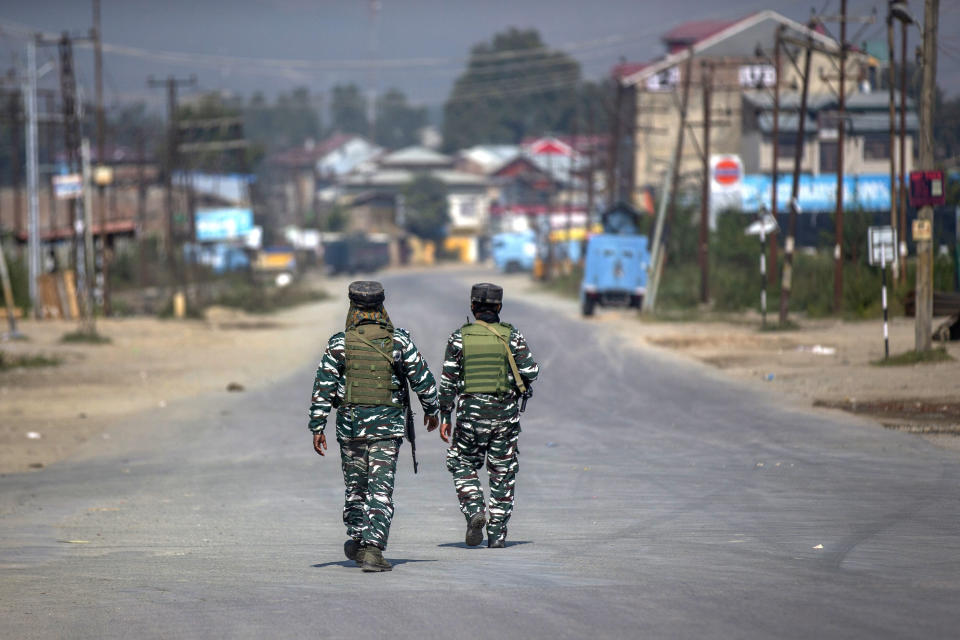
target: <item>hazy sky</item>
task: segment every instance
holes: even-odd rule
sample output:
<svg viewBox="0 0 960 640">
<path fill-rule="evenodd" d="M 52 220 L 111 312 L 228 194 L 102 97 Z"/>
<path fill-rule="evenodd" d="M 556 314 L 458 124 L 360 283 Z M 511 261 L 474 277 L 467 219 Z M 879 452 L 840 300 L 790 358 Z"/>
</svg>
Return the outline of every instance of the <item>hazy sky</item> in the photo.
<svg viewBox="0 0 960 640">
<path fill-rule="evenodd" d="M 806 20 L 812 8 L 831 15 L 838 12 L 839 0 L 791 1 L 715 0 L 382 0 L 374 40 L 369 0 L 102 0 L 102 29 L 105 44 L 138 49 L 123 55 L 109 52 L 105 57 L 105 84 L 107 104 L 143 99 L 161 105 L 163 92 L 145 89 L 145 77 L 197 74 L 202 90 L 225 89 L 247 94 L 258 88 L 270 93 L 304 84 L 317 94 L 340 82 L 402 88 L 413 102 L 432 106 L 442 104 L 472 45 L 509 26 L 538 28 L 549 46 L 569 50 L 582 64 L 586 77 L 602 77 L 622 55 L 629 60 L 647 60 L 663 53 L 660 35 L 683 20 L 737 18 L 768 7 L 797 20 Z M 84 32 L 91 24 L 90 0 L 0 0 L 0 25 L 14 23 L 52 32 Z M 941 0 L 939 79 L 950 96 L 960 92 L 960 0 Z M 886 39 L 882 16 L 886 0 L 849 0 L 850 15 L 868 15 L 874 6 L 882 13 L 877 23 L 866 27 L 859 39 Z M 7 31 L 0 33 L 0 65 L 14 64 L 16 54 L 22 57 L 23 40 Z M 80 84 L 92 92 L 91 50 L 76 49 Z M 372 58 L 385 60 L 375 72 L 365 62 Z M 922 15 L 922 1 L 911 0 L 912 11 Z M 41 63 L 56 53 L 52 48 L 41 52 Z M 157 57 L 144 54 L 143 50 L 177 54 Z M 912 29 L 910 49 L 919 42 L 918 31 Z M 284 59 L 302 61 L 293 65 L 283 64 Z"/>
</svg>

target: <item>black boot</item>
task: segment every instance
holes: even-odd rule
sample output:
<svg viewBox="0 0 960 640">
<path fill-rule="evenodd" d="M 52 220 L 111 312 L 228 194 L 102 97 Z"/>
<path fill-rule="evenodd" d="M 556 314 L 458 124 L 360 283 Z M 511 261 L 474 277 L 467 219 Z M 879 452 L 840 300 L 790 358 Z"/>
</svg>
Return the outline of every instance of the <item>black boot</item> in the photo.
<svg viewBox="0 0 960 640">
<path fill-rule="evenodd" d="M 372 546 L 363 547 L 362 558 L 362 563 L 361 567 L 363 572 L 380 572 L 392 570 L 392 565 L 383 557 L 382 552 L 379 548 Z"/>
<path fill-rule="evenodd" d="M 469 546 L 477 546 L 482 542 L 483 538 L 484 527 L 486 523 L 486 516 L 484 511 L 475 514 L 469 518 L 465 538 L 465 543 Z"/>
<path fill-rule="evenodd" d="M 356 561 L 360 564 L 360 560 L 358 554 L 362 548 L 360 542 L 354 539 L 349 539 L 344 544 L 344 553 L 347 559 Z"/>
</svg>

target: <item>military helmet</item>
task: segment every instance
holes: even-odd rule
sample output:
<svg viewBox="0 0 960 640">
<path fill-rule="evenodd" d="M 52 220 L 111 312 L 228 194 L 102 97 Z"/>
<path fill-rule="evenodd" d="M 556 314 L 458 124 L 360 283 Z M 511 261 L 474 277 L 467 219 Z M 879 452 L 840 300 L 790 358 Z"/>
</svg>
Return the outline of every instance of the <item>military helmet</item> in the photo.
<svg viewBox="0 0 960 640">
<path fill-rule="evenodd" d="M 502 304 L 503 290 L 500 286 L 490 283 L 479 283 L 473 285 L 471 289 L 471 302 L 481 304 Z"/>
<path fill-rule="evenodd" d="M 381 283 L 374 281 L 353 281 L 348 288 L 348 296 L 350 301 L 360 308 L 367 308 L 376 307 L 383 303 L 385 299 L 385 295 L 383 287 Z"/>
</svg>

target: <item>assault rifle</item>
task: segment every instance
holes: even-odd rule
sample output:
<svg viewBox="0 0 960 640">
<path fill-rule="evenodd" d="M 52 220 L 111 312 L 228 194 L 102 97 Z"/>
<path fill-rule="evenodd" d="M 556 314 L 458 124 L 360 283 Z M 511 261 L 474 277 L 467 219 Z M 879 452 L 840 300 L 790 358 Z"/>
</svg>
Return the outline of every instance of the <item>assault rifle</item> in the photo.
<svg viewBox="0 0 960 640">
<path fill-rule="evenodd" d="M 408 382 L 402 372 L 399 369 L 396 373 L 400 381 L 401 387 L 400 393 L 401 397 L 401 401 L 404 407 L 405 431 L 406 436 L 410 444 L 413 461 L 413 467 L 415 475 L 418 470 L 418 464 L 416 455 L 416 451 L 414 415 L 411 402 Z"/>
<path fill-rule="evenodd" d="M 532 385 L 528 384 L 527 383 L 525 391 L 521 395 L 521 403 L 519 408 L 519 412 L 522 413 L 526 410 L 527 400 L 533 396 L 532 389 Z"/>
</svg>

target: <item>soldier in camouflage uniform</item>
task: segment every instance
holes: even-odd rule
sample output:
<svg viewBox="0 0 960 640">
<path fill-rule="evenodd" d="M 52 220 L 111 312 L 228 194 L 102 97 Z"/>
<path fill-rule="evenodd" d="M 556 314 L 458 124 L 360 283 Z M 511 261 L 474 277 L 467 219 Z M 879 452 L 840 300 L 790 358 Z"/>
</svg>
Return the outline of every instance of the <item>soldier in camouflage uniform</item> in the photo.
<svg viewBox="0 0 960 640">
<path fill-rule="evenodd" d="M 314 436 L 314 449 L 322 457 L 327 447 L 324 429 L 330 412 L 337 407 L 336 436 L 340 449 L 345 488 L 343 518 L 349 538 L 344 545 L 344 553 L 366 572 L 392 570 L 391 566 L 383 557 L 394 509 L 392 497 L 398 452 L 405 432 L 405 411 L 401 401 L 402 387 L 408 382 L 418 396 L 425 414 L 424 421 L 429 432 L 437 428 L 439 409 L 435 379 L 407 331 L 393 326 L 383 306 L 385 296 L 380 282 L 358 281 L 349 286 L 350 305 L 345 330 L 330 338 L 316 374 L 308 425 Z"/>
<path fill-rule="evenodd" d="M 482 543 L 485 524 L 489 548 L 505 547 L 507 527 L 513 508 L 515 481 L 518 468 L 518 441 L 520 430 L 518 400 L 521 394 L 537 377 L 539 369 L 522 334 L 512 325 L 500 321 L 499 314 L 502 303 L 502 288 L 489 282 L 473 285 L 471 292 L 471 306 L 476 322 L 467 324 L 453 333 L 448 340 L 440 383 L 441 439 L 450 443 L 451 415 L 456 400 L 456 430 L 446 458 L 447 467 L 453 476 L 460 508 L 467 521 L 466 544 L 474 547 Z M 484 498 L 478 472 L 486 459 L 490 487 L 489 520 L 485 511 Z"/>
</svg>

